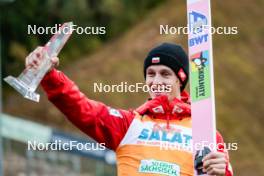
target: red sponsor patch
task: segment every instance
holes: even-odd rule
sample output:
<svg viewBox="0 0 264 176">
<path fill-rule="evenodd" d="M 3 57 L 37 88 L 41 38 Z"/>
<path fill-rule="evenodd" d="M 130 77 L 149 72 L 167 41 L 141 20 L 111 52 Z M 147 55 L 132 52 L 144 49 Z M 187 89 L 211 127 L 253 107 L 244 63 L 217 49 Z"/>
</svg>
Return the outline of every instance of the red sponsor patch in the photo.
<svg viewBox="0 0 264 176">
<path fill-rule="evenodd" d="M 175 105 L 172 112 L 174 114 L 183 112 L 183 110 L 180 106 L 176 105 Z"/>
<path fill-rule="evenodd" d="M 179 76 L 182 82 L 184 82 L 185 81 L 187 77 L 185 73 L 182 68 L 178 71 L 178 76 Z"/>
<path fill-rule="evenodd" d="M 152 108 L 152 111 L 155 113 L 164 113 L 163 107 L 161 106 L 162 105 L 158 106 L 154 108 Z"/>
</svg>

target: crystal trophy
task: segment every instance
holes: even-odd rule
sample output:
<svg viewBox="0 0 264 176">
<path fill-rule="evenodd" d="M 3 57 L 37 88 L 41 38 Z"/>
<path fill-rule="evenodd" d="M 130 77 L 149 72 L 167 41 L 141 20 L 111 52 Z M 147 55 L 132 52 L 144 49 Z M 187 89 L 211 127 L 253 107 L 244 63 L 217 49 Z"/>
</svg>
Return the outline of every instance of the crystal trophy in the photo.
<svg viewBox="0 0 264 176">
<path fill-rule="evenodd" d="M 52 65 L 51 59 L 52 57 L 56 57 L 69 38 L 72 33 L 72 27 L 73 23 L 71 22 L 67 22 L 62 25 L 59 29 L 56 34 L 54 34 L 47 44 L 43 47 L 44 51 L 45 49 L 43 59 L 39 65 L 38 68 L 27 68 L 16 78 L 12 76 L 7 76 L 4 80 L 17 91 L 21 94 L 26 98 L 36 102 L 39 102 L 40 95 L 39 94 L 35 92 L 40 82 L 44 76 L 51 67 Z"/>
</svg>

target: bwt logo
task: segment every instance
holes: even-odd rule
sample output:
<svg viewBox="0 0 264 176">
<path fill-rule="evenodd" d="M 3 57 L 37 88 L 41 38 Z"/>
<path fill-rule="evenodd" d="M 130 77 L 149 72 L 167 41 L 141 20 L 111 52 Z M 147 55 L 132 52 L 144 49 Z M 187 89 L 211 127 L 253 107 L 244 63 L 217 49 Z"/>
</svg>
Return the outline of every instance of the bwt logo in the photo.
<svg viewBox="0 0 264 176">
<path fill-rule="evenodd" d="M 203 31 L 204 25 L 205 27 L 208 23 L 206 16 L 200 13 L 192 11 L 192 12 L 189 13 L 189 25 L 191 33 L 195 34 L 199 33 Z"/>
<path fill-rule="evenodd" d="M 196 45 L 199 45 L 208 41 L 208 35 L 207 33 L 203 33 L 205 28 L 208 24 L 208 21 L 205 15 L 202 14 L 194 11 L 193 11 L 189 13 L 189 29 L 191 34 L 195 34 L 195 36 L 194 37 L 189 39 L 189 46 L 192 47 Z"/>
</svg>

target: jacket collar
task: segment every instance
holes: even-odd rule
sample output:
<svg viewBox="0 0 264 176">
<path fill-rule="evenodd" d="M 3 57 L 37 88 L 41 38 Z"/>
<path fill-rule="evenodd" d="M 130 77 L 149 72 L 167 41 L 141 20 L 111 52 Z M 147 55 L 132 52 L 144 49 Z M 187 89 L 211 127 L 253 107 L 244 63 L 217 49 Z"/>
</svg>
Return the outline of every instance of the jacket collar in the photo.
<svg viewBox="0 0 264 176">
<path fill-rule="evenodd" d="M 189 102 L 189 96 L 187 92 L 183 91 L 181 95 L 181 100 L 174 98 L 170 103 L 167 96 L 160 96 L 156 98 L 150 100 L 135 110 L 141 115 L 145 115 L 145 114 L 149 115 L 154 118 L 171 120 L 174 119 L 180 119 L 191 116 L 191 111 Z"/>
</svg>

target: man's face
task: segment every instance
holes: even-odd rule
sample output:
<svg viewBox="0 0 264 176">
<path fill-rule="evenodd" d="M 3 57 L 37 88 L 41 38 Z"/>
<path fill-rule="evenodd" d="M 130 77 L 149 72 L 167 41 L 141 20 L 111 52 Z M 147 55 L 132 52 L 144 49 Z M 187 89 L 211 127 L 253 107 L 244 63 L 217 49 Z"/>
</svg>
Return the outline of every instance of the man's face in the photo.
<svg viewBox="0 0 264 176">
<path fill-rule="evenodd" d="M 172 101 L 174 97 L 180 98 L 180 84 L 179 80 L 176 75 L 172 69 L 164 65 L 151 65 L 153 66 L 149 66 L 146 71 L 146 84 L 151 88 L 149 93 L 152 99 L 153 98 L 154 98 L 161 95 L 167 95 L 169 100 Z"/>
</svg>

